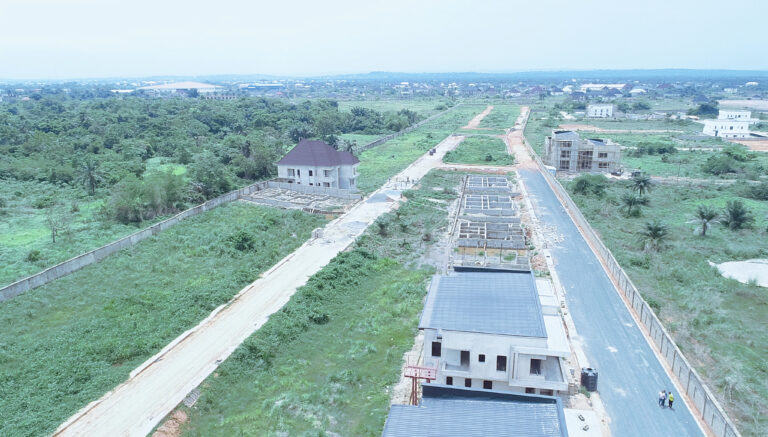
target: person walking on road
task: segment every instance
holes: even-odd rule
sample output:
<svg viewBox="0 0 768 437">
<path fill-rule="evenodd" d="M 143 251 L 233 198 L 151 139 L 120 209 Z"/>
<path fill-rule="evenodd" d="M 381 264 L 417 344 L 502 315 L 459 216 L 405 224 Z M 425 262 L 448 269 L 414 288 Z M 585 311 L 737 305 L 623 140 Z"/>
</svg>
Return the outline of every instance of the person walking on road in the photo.
<svg viewBox="0 0 768 437">
<path fill-rule="evenodd" d="M 666 396 L 666 394 L 664 391 L 660 391 L 658 397 L 658 403 L 660 407 L 664 408 L 664 404 Z"/>
<path fill-rule="evenodd" d="M 669 391 L 668 396 L 668 406 L 670 409 L 674 409 L 673 408 L 674 397 L 671 391 Z"/>
</svg>

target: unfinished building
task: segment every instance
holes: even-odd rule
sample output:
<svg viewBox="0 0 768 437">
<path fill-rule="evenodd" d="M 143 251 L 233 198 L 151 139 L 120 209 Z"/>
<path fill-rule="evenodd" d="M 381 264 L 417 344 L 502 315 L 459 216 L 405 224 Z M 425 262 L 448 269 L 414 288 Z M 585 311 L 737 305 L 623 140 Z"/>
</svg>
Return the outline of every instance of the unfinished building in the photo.
<svg viewBox="0 0 768 437">
<path fill-rule="evenodd" d="M 530 270 L 527 254 L 525 236 L 519 217 L 519 211 L 513 199 L 520 195 L 515 190 L 514 184 L 504 177 L 482 176 L 471 175 L 466 179 L 456 224 L 454 266 L 485 267 L 524 270 Z"/>
<path fill-rule="evenodd" d="M 555 167 L 558 171 L 571 172 L 605 172 L 612 173 L 619 170 L 621 158 L 621 146 L 608 139 L 582 139 L 577 132 L 565 130 L 553 130 L 552 135 L 545 138 L 545 160 L 548 165 Z"/>
</svg>

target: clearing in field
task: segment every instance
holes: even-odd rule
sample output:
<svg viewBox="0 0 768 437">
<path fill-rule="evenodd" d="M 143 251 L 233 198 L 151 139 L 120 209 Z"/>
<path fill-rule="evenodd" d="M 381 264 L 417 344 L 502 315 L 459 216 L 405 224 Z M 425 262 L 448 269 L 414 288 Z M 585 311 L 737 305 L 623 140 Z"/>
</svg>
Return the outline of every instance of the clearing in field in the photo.
<svg viewBox="0 0 768 437">
<path fill-rule="evenodd" d="M 506 145 L 503 140 L 497 137 L 487 136 L 473 136 L 464 139 L 455 150 L 448 152 L 442 160 L 447 163 L 473 164 L 480 165 L 510 165 L 514 164 L 514 158 L 507 152 Z"/>
</svg>

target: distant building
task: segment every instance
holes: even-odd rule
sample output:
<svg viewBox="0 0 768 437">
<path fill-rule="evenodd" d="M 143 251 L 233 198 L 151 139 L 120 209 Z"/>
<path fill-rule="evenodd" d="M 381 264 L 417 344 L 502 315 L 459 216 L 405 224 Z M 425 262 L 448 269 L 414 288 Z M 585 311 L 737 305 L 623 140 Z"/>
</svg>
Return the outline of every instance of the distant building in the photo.
<svg viewBox="0 0 768 437">
<path fill-rule="evenodd" d="M 703 120 L 704 125 L 703 134 L 706 135 L 724 138 L 746 138 L 750 136 L 749 126 L 750 122 L 749 121 L 730 119 L 718 119 L 714 120 Z"/>
<path fill-rule="evenodd" d="M 565 437 L 569 435 L 565 411 L 559 397 L 507 393 L 494 390 L 474 390 L 427 383 L 423 388 L 423 394 L 420 405 L 392 405 L 383 429 L 382 437 L 440 436 L 445 437 L 498 437 L 505 436 L 548 437 Z M 579 430 L 584 429 L 581 421 Z"/>
<path fill-rule="evenodd" d="M 751 111 L 739 110 L 724 110 L 720 109 L 718 116 L 718 120 L 733 120 L 752 121 Z"/>
<path fill-rule="evenodd" d="M 577 132 L 562 130 L 554 130 L 552 135 L 545 138 L 545 159 L 547 164 L 554 167 L 559 171 L 574 172 L 615 172 L 620 168 L 621 150 L 620 145 L 607 139 L 582 139 Z"/>
<path fill-rule="evenodd" d="M 220 92 L 225 88 L 222 86 L 198 82 L 186 81 L 183 82 L 179 82 L 139 87 L 138 90 L 143 90 L 148 92 L 159 93 L 182 94 L 188 94 L 194 90 L 201 94 Z"/>
<path fill-rule="evenodd" d="M 571 355 L 556 299 L 552 296 L 540 296 L 532 272 L 511 271 L 507 272 L 489 271 L 456 271 L 450 274 L 435 276 L 430 287 L 419 326 L 424 333 L 424 366 L 438 369 L 435 383 L 467 387 L 550 395 L 568 392 L 569 381 L 564 359 Z M 540 300 L 550 298 L 546 306 Z"/>
<path fill-rule="evenodd" d="M 586 112 L 586 116 L 590 118 L 612 118 L 614 113 L 614 104 L 591 104 L 587 106 Z"/>
<path fill-rule="evenodd" d="M 323 141 L 303 139 L 277 163 L 278 171 L 278 179 L 282 182 L 286 182 L 301 185 L 356 190 L 356 184 L 358 175 L 357 170 L 360 160 L 349 152 L 336 150 Z"/>
<path fill-rule="evenodd" d="M 608 89 L 624 90 L 628 85 L 624 83 L 614 84 L 600 84 L 588 83 L 580 86 L 580 91 L 585 93 L 591 91 L 591 92 L 600 91 Z"/>
</svg>

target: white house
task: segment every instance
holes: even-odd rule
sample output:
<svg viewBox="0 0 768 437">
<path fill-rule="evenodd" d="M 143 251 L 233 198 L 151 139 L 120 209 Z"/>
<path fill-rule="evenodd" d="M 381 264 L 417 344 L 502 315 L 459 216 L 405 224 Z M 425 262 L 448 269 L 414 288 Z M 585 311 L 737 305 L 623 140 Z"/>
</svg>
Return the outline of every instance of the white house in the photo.
<svg viewBox="0 0 768 437">
<path fill-rule="evenodd" d="M 587 106 L 586 112 L 586 116 L 590 118 L 612 118 L 614 111 L 614 104 L 591 104 Z"/>
<path fill-rule="evenodd" d="M 419 327 L 424 333 L 423 365 L 438 369 L 435 383 L 491 390 L 550 395 L 567 392 L 569 381 L 564 360 L 571 355 L 556 299 L 552 296 L 539 295 L 532 272 L 474 271 L 456 271 L 444 276 L 435 276 L 429 290 Z"/>
<path fill-rule="evenodd" d="M 323 141 L 303 139 L 277 163 L 278 169 L 278 178 L 285 182 L 302 185 L 341 189 L 356 190 L 356 184 L 358 175 L 357 170 L 360 160 L 348 151 L 337 151 Z"/>
<path fill-rule="evenodd" d="M 703 130 L 703 134 L 713 136 L 725 138 L 745 138 L 750 136 L 749 126 L 750 122 L 749 121 L 734 119 L 716 119 L 714 120 L 703 120 L 704 127 Z"/>
<path fill-rule="evenodd" d="M 720 109 L 718 115 L 718 120 L 736 120 L 754 122 L 759 121 L 751 118 L 751 111 L 741 110 L 724 110 Z"/>
</svg>

